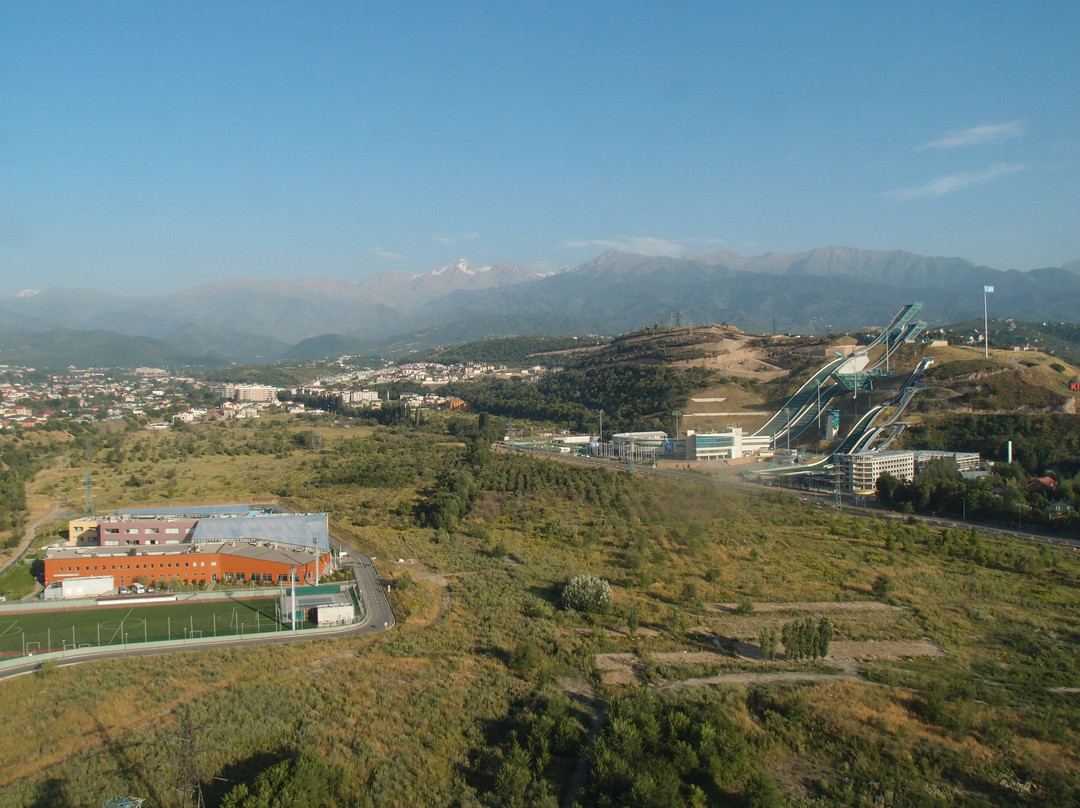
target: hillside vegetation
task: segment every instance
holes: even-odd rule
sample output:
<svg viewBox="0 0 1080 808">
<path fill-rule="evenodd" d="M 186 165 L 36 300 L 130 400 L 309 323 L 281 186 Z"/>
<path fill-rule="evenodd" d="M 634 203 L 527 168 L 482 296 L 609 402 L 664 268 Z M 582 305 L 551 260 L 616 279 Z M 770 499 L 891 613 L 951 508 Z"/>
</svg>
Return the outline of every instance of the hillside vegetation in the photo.
<svg viewBox="0 0 1080 808">
<path fill-rule="evenodd" d="M 0 742 L 0 786 L 10 806 L 97 804 L 118 793 L 145 796 L 151 805 L 173 804 L 171 784 L 186 707 L 200 730 L 200 761 L 209 806 L 280 806 L 303 783 L 308 805 L 558 806 L 577 781 L 576 805 L 1066 805 L 1080 792 L 1080 664 L 1074 652 L 1080 629 L 1080 563 L 1072 552 L 880 519 L 859 519 L 778 495 L 749 495 L 487 450 L 487 440 L 503 426 L 457 415 L 412 429 L 279 420 L 201 426 L 173 433 L 121 432 L 96 452 L 95 492 L 100 507 L 160 503 L 278 500 L 298 510 L 327 510 L 333 533 L 376 557 L 401 622 L 395 631 L 362 639 L 337 639 L 87 663 L 0 682 L 10 725 L 25 728 Z M 806 615 L 834 622 L 833 651 L 822 661 L 763 658 L 758 643 L 768 633 Z M 591 616 L 561 609 L 562 585 L 584 571 L 610 581 L 614 596 L 612 611 Z M 48 495 L 78 497 L 83 476 L 73 447 L 71 469 Z M 632 677 L 606 675 L 612 658 L 628 658 Z"/>
</svg>

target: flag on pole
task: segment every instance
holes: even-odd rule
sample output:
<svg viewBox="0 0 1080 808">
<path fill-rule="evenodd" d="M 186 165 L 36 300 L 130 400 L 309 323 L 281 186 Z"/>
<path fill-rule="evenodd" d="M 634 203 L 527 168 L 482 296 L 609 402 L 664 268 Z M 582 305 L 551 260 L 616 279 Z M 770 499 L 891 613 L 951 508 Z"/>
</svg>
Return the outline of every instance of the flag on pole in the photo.
<svg viewBox="0 0 1080 808">
<path fill-rule="evenodd" d="M 984 294 L 991 293 L 995 292 L 994 291 L 994 287 L 992 286 L 984 286 Z"/>
</svg>

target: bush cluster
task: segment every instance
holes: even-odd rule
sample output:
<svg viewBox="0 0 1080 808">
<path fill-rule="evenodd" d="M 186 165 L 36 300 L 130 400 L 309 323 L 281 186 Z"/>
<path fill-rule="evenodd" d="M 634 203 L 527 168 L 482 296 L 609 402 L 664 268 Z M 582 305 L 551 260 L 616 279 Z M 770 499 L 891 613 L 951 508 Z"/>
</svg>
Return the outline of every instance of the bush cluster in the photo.
<svg viewBox="0 0 1080 808">
<path fill-rule="evenodd" d="M 564 608 L 585 613 L 601 614 L 609 611 L 613 603 L 613 596 L 610 584 L 605 580 L 589 573 L 584 573 L 573 578 L 565 586 L 562 593 L 562 601 Z"/>
</svg>

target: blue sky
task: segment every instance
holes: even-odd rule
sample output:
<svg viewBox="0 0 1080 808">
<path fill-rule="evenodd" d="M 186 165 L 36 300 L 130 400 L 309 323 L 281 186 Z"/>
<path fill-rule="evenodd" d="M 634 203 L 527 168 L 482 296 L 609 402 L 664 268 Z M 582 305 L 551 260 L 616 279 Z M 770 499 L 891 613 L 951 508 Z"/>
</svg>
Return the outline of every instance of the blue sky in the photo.
<svg viewBox="0 0 1080 808">
<path fill-rule="evenodd" d="M 674 2 L 37 3 L 0 3 L 0 294 L 65 285 L 134 293 L 171 290 L 228 277 L 336 277 L 356 282 L 379 271 L 423 272 L 465 256 L 477 265 L 505 261 L 546 268 L 574 265 L 610 248 L 658 254 L 794 252 L 830 244 L 954 256 L 1003 269 L 1060 265 L 1080 257 L 1080 3 L 1049 0 L 1040 3 Z"/>
</svg>

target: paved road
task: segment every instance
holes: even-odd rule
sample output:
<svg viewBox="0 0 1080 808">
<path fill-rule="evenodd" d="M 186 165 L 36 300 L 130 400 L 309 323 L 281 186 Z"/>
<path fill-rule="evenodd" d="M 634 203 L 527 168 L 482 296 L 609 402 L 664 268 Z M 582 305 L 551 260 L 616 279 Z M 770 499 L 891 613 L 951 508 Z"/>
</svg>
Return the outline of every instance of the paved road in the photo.
<svg viewBox="0 0 1080 808">
<path fill-rule="evenodd" d="M 349 551 L 354 575 L 368 611 L 364 629 L 369 632 L 385 630 L 395 625 L 396 621 L 389 604 L 385 589 L 369 557 L 358 554 L 353 558 L 354 551 Z"/>
</svg>

